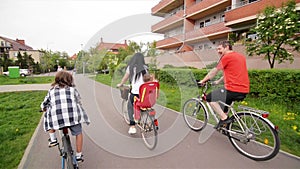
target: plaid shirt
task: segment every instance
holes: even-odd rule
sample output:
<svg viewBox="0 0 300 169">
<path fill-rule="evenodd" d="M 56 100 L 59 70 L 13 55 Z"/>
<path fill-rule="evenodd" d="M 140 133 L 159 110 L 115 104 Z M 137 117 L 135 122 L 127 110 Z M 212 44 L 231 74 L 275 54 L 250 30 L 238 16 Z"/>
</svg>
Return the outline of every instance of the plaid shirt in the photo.
<svg viewBox="0 0 300 169">
<path fill-rule="evenodd" d="M 53 129 L 57 130 L 61 128 L 76 125 L 80 123 L 85 123 L 89 124 L 91 122 L 90 121 L 80 102 L 80 96 L 77 90 L 73 87 L 60 88 L 57 86 L 55 86 L 49 90 L 44 100 L 41 104 L 41 108 L 46 110 L 45 114 L 44 115 L 44 130 L 47 131 L 51 129 Z"/>
</svg>

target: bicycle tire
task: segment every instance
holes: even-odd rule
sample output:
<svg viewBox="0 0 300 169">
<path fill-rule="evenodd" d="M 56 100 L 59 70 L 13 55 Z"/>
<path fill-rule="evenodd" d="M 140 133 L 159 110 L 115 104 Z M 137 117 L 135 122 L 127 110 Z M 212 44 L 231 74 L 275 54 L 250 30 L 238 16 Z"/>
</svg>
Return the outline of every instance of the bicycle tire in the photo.
<svg viewBox="0 0 300 169">
<path fill-rule="evenodd" d="M 238 120 L 233 120 L 233 122 L 228 125 L 227 128 L 232 131 L 236 132 L 236 134 L 229 132 L 228 136 L 231 143 L 239 153 L 251 159 L 258 161 L 265 161 L 271 159 L 277 155 L 279 151 L 280 147 L 280 140 L 277 132 L 274 128 L 272 124 L 267 120 L 257 114 L 252 113 L 248 112 L 237 112 L 238 118 L 244 121 L 246 125 L 250 130 L 247 134 L 247 138 L 245 135 L 237 121 Z"/>
<path fill-rule="evenodd" d="M 128 105 L 128 100 L 123 99 L 122 102 L 122 112 L 125 123 L 126 122 L 129 126 L 130 122 L 128 112 L 127 103 Z"/>
<path fill-rule="evenodd" d="M 188 100 L 184 103 L 183 110 L 183 117 L 185 122 L 189 128 L 195 131 L 201 131 L 207 125 L 208 121 L 208 115 L 204 104 L 199 99 L 193 98 Z"/>
<path fill-rule="evenodd" d="M 149 114 L 145 112 L 141 112 L 141 127 L 142 125 L 141 133 L 143 141 L 146 146 L 149 150 L 153 150 L 156 147 L 158 139 L 157 136 L 157 126 L 155 126 L 154 120 L 154 116 L 150 116 Z"/>
<path fill-rule="evenodd" d="M 64 152 L 65 154 L 63 158 L 65 158 L 66 162 L 67 163 L 63 163 L 65 164 L 67 169 L 76 169 L 79 167 L 75 167 L 74 162 L 72 149 L 70 139 L 68 135 L 64 136 L 63 136 L 62 140 L 64 149 Z"/>
</svg>

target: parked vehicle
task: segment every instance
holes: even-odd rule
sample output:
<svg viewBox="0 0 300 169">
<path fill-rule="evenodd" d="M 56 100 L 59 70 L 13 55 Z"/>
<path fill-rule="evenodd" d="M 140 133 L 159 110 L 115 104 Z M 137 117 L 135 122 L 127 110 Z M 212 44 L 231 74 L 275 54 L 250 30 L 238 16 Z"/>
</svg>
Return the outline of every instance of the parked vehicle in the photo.
<svg viewBox="0 0 300 169">
<path fill-rule="evenodd" d="M 30 75 L 30 71 L 27 69 L 19 69 L 20 75 L 20 76 L 25 77 L 29 75 Z M 4 74 L 2 75 L 9 76 L 9 71 L 7 71 L 2 73 Z"/>
</svg>

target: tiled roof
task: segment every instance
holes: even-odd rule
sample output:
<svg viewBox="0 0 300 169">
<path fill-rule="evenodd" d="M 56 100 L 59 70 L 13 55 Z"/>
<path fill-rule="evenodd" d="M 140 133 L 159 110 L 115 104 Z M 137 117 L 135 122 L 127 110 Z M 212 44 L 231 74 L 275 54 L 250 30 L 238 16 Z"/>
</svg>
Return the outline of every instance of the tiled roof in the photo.
<svg viewBox="0 0 300 169">
<path fill-rule="evenodd" d="M 76 60 L 77 59 L 77 55 L 75 54 L 69 58 L 73 59 L 71 60 Z"/>
<path fill-rule="evenodd" d="M 33 48 L 27 45 L 26 45 L 24 40 L 20 40 L 16 39 L 18 40 L 14 40 L 1 36 L 0 35 L 0 39 L 4 39 L 2 40 L 9 42 L 11 45 L 12 49 L 9 50 L 17 50 L 15 51 L 24 50 L 33 50 Z"/>
<path fill-rule="evenodd" d="M 121 48 L 127 48 L 128 46 L 126 40 L 125 41 L 122 45 L 122 43 L 109 43 L 103 42 L 103 38 L 101 38 L 101 40 L 98 46 L 97 47 L 98 50 L 106 50 L 110 51 L 114 53 L 118 53 L 118 50 Z"/>
<path fill-rule="evenodd" d="M 114 49 L 125 48 L 129 46 L 126 44 L 111 43 L 109 43 L 101 42 L 98 46 L 97 49 L 101 49 L 99 50 L 104 49 Z"/>
</svg>

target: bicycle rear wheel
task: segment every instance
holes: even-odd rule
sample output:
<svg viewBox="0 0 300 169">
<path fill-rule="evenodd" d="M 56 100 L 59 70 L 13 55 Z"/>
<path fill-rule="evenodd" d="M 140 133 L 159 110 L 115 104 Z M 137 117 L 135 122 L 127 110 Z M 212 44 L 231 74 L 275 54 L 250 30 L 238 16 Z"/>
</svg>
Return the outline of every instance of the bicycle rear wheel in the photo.
<svg viewBox="0 0 300 169">
<path fill-rule="evenodd" d="M 207 124 L 208 120 L 208 116 L 205 108 L 203 103 L 199 100 L 195 98 L 193 98 L 186 101 L 183 107 L 183 116 L 184 120 L 188 127 L 195 131 L 199 131 L 203 129 Z"/>
<path fill-rule="evenodd" d="M 67 136 L 63 136 L 62 140 L 63 144 L 64 150 L 63 150 L 65 154 L 64 153 L 63 159 L 64 157 L 66 162 L 63 164 L 65 164 L 65 168 L 70 169 L 78 169 L 74 160 L 76 160 L 73 157 L 73 153 L 70 140 L 69 135 L 65 135 Z"/>
<path fill-rule="evenodd" d="M 238 152 L 251 159 L 258 161 L 263 161 L 268 160 L 276 156 L 279 151 L 280 147 L 280 142 L 279 137 L 277 132 L 272 125 L 272 124 L 262 117 L 252 113 L 246 112 L 239 112 L 237 114 L 240 120 L 244 122 L 246 126 L 244 133 L 238 123 L 234 118 L 233 122 L 228 125 L 228 129 L 235 133 L 229 132 L 228 137 L 233 146 L 237 149 Z"/>
<path fill-rule="evenodd" d="M 123 99 L 122 102 L 122 112 L 124 119 L 127 124 L 131 124 L 130 123 L 128 112 L 127 103 L 128 105 L 128 100 Z"/>
<path fill-rule="evenodd" d="M 155 125 L 154 120 L 154 116 L 150 116 L 149 114 L 145 112 L 141 112 L 141 132 L 142 138 L 144 142 L 144 143 L 148 149 L 152 150 L 156 147 L 157 143 L 157 127 Z"/>
</svg>

